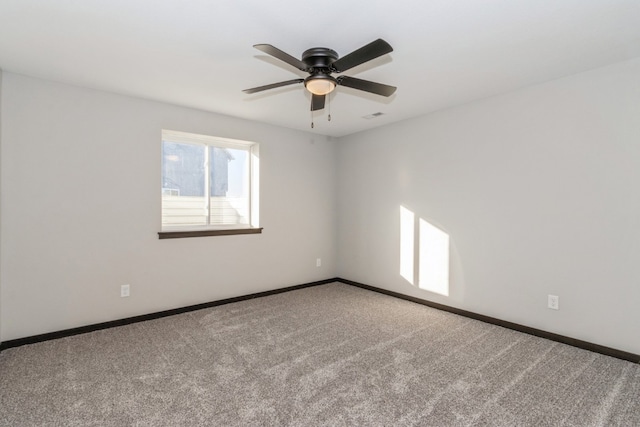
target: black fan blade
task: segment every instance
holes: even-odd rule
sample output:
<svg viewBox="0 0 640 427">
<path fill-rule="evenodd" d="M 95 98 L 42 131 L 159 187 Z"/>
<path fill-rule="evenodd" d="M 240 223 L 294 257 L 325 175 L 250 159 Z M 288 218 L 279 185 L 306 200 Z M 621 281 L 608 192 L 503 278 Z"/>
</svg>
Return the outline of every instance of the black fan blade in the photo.
<svg viewBox="0 0 640 427">
<path fill-rule="evenodd" d="M 324 109 L 326 95 L 318 95 L 312 94 L 311 107 L 311 111 L 314 111 Z"/>
<path fill-rule="evenodd" d="M 343 72 L 356 66 L 374 59 L 385 54 L 392 52 L 393 48 L 385 41 L 381 39 L 378 39 L 370 43 L 335 61 L 330 67 L 336 72 Z"/>
<path fill-rule="evenodd" d="M 346 76 L 340 76 L 336 78 L 338 86 L 340 85 L 360 90 L 387 97 L 392 95 L 396 91 L 396 87 L 374 82 L 355 78 Z"/>
<path fill-rule="evenodd" d="M 253 46 L 253 47 L 286 63 L 298 69 L 303 71 L 307 71 L 307 65 L 303 62 L 281 50 L 269 44 L 257 44 Z"/>
<path fill-rule="evenodd" d="M 302 83 L 305 79 L 293 79 L 295 80 L 290 80 L 271 84 L 253 88 L 243 90 L 244 93 L 250 94 L 262 91 L 276 88 L 289 85 L 298 83 Z"/>
</svg>

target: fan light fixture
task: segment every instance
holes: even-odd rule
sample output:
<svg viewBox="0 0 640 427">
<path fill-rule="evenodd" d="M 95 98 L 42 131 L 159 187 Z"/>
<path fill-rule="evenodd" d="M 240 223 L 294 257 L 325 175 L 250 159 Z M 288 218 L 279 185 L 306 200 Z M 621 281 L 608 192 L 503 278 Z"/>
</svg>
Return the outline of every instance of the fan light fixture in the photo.
<svg viewBox="0 0 640 427">
<path fill-rule="evenodd" d="M 336 51 L 325 47 L 313 47 L 303 52 L 301 60 L 269 44 L 255 44 L 255 48 L 301 71 L 309 73 L 307 78 L 298 78 L 243 90 L 246 94 L 250 94 L 304 82 L 305 88 L 312 94 L 311 101 L 312 121 L 311 125 L 313 129 L 313 112 L 324 109 L 329 94 L 339 85 L 387 97 L 395 93 L 396 87 L 343 75 L 334 78 L 331 73 L 341 73 L 393 51 L 392 47 L 383 39 L 378 39 L 340 58 Z M 328 114 L 326 119 L 330 120 L 332 115 Z"/>
<path fill-rule="evenodd" d="M 336 85 L 336 81 L 331 77 L 327 75 L 319 74 L 321 75 L 313 75 L 309 77 L 305 80 L 305 86 L 307 90 L 311 93 L 315 95 L 325 95 L 331 93 L 335 89 Z"/>
</svg>

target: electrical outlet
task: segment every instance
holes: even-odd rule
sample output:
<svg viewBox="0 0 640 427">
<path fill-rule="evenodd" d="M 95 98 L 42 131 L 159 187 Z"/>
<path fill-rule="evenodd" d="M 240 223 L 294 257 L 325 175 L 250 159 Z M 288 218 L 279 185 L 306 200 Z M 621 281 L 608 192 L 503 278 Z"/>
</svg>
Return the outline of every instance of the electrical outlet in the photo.
<svg viewBox="0 0 640 427">
<path fill-rule="evenodd" d="M 316 267 L 320 267 L 321 265 L 321 258 L 317 258 L 316 263 Z"/>
<path fill-rule="evenodd" d="M 120 293 L 121 297 L 129 297 L 130 295 L 130 285 L 128 284 L 123 284 L 125 285 L 121 285 L 121 291 Z"/>
<path fill-rule="evenodd" d="M 559 310 L 559 296 L 553 295 L 548 295 L 548 308 L 550 309 Z"/>
</svg>

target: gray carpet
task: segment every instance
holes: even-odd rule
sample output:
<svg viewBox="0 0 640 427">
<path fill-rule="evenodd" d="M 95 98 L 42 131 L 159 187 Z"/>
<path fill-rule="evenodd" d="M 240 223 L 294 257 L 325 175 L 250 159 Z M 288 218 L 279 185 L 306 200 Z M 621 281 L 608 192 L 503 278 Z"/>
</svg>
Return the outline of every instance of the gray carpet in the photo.
<svg viewBox="0 0 640 427">
<path fill-rule="evenodd" d="M 640 365 L 619 360 L 342 284 L 329 284 L 96 332 L 7 350 L 0 354 L 0 426 L 242 426 L 253 425 L 286 426 L 346 425 L 377 426 L 640 426 Z"/>
</svg>

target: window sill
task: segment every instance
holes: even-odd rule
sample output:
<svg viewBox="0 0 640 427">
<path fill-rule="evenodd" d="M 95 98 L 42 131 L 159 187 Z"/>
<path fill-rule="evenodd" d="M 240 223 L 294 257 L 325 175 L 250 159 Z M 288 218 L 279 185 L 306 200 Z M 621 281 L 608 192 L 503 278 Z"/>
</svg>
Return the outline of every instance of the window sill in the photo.
<svg viewBox="0 0 640 427">
<path fill-rule="evenodd" d="M 217 236 L 247 234 L 261 234 L 263 229 L 262 226 L 258 228 L 225 229 L 218 229 L 182 231 L 168 231 L 158 232 L 159 239 L 188 238 L 193 237 Z"/>
</svg>

